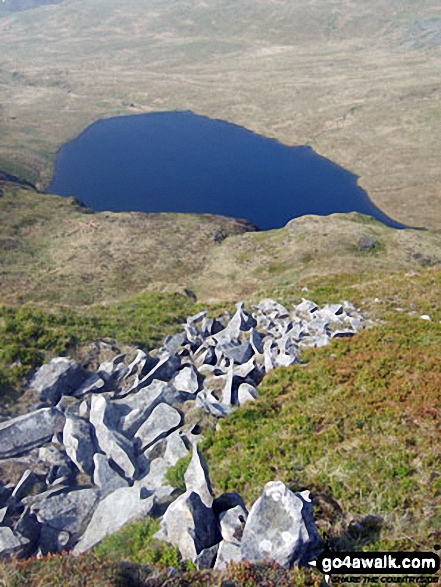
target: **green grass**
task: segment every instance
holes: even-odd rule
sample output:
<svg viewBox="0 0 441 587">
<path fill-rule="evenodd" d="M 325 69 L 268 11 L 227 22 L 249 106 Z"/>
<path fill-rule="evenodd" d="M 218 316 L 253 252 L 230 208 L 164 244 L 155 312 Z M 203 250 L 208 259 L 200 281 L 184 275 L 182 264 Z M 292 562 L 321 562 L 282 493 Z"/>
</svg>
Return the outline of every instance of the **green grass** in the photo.
<svg viewBox="0 0 441 587">
<path fill-rule="evenodd" d="M 158 564 L 166 566 L 181 567 L 181 557 L 178 549 L 164 542 L 154 539 L 153 536 L 159 529 L 159 521 L 149 518 L 145 520 L 139 520 L 128 525 L 118 532 L 105 538 L 94 550 L 97 555 L 111 560 L 122 561 L 127 561 L 139 564 Z M 182 568 L 187 568 L 193 571 L 195 567 L 188 563 Z"/>
<path fill-rule="evenodd" d="M 167 334 L 177 331 L 180 323 L 188 316 L 198 311 L 201 307 L 189 298 L 179 294 L 163 294 L 152 292 L 138 295 L 128 301 L 109 305 L 97 305 L 80 310 L 66 307 L 47 309 L 30 304 L 20 307 L 0 306 L 0 393 L 6 394 L 9 388 L 18 386 L 26 375 L 51 357 L 75 353 L 80 346 L 100 338 L 114 338 L 121 344 L 137 345 L 149 349 L 159 345 Z"/>
<path fill-rule="evenodd" d="M 383 317 L 386 323 L 361 333 L 351 340 L 334 341 L 329 347 L 304 353 L 307 364 L 276 370 L 263 380 L 258 401 L 232 414 L 215 433 L 208 432 L 202 448 L 210 465 L 211 477 L 217 491 L 238 491 L 251 505 L 267 481 L 281 479 L 294 490 L 309 488 L 316 494 L 319 506 L 316 516 L 323 529 L 331 532 L 337 545 L 348 545 L 350 521 L 376 514 L 384 519 L 380 533 L 374 537 L 359 536 L 358 547 L 369 545 L 373 549 L 386 546 L 390 550 L 428 548 L 441 537 L 441 473 L 438 466 L 441 447 L 441 431 L 439 415 L 441 411 L 441 368 L 439 360 L 441 328 L 439 323 L 422 321 L 418 316 L 386 311 Z M 339 516 L 331 505 L 337 502 L 344 513 Z M 434 301 L 438 290 L 431 289 Z"/>
</svg>

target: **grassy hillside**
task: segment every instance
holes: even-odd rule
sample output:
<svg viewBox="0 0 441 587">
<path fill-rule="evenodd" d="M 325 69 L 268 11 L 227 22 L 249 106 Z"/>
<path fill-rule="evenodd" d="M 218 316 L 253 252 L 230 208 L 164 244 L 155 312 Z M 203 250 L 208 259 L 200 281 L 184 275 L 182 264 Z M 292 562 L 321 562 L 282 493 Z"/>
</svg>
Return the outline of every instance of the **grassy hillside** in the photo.
<svg viewBox="0 0 441 587">
<path fill-rule="evenodd" d="M 329 535 L 334 548 L 341 550 L 431 550 L 441 539 L 441 473 L 439 467 L 441 451 L 441 367 L 438 356 L 441 342 L 440 268 L 423 268 L 417 271 L 398 272 L 392 275 L 366 275 L 340 276 L 334 279 L 319 277 L 305 278 L 295 291 L 291 287 L 279 292 L 279 299 L 285 303 L 296 302 L 305 294 L 299 286 L 308 287 L 308 297 L 319 302 L 352 299 L 375 324 L 351 339 L 333 341 L 330 346 L 304 352 L 305 364 L 276 369 L 263 380 L 258 401 L 241 408 L 224 421 L 215 433 L 206 432 L 202 449 L 208 461 L 215 492 L 240 491 L 249 507 L 268 480 L 281 479 L 294 490 L 307 488 L 313 491 L 316 518 L 320 531 Z M 171 576 L 167 567 L 181 568 L 176 550 L 152 539 L 157 522 L 137 522 L 108 538 L 91 554 L 80 558 L 55 556 L 37 561 L 0 563 L 0 578 L 6 587 L 22 585 L 83 585 L 84 577 L 102 587 L 130 584 L 136 586 L 222 586 L 319 586 L 320 574 L 296 569 L 290 573 L 274 567 L 235 566 L 222 576 L 206 571 L 197 573 L 188 567 Z M 423 314 L 430 315 L 431 322 L 420 319 Z"/>
<path fill-rule="evenodd" d="M 250 298 L 264 295 L 269 290 L 295 288 L 302 278 L 319 275 L 358 274 L 420 269 L 441 264 L 441 233 L 437 231 L 394 230 L 359 214 L 303 217 L 278 230 L 255 232 L 248 222 L 211 215 L 120 213 L 93 213 L 70 198 L 38 194 L 29 189 L 23 189 L 4 184 L 0 205 L 1 303 L 35 302 L 79 306 L 120 301 L 146 291 L 183 293 L 187 290 L 193 291 L 201 302 L 235 302 L 239 298 Z"/>
<path fill-rule="evenodd" d="M 330 346 L 304 353 L 307 364 L 274 370 L 263 382 L 259 400 L 245 409 L 240 409 L 222 423 L 220 431 L 208 435 L 204 446 L 217 491 L 239 491 L 251 504 L 268 480 L 275 478 L 282 480 L 294 489 L 310 488 L 316 495 L 316 515 L 322 530 L 330 534 L 337 548 L 364 548 L 370 550 L 429 550 L 441 540 L 441 473 L 439 466 L 441 451 L 441 365 L 439 359 L 441 340 L 440 270 L 431 269 L 384 278 L 380 280 L 327 286 L 326 298 L 341 299 L 347 296 L 366 311 L 378 324 L 349 340 L 334 341 Z M 322 282 L 310 282 L 309 298 L 322 298 Z M 428 322 L 419 317 L 427 313 L 433 321 Z"/>
<path fill-rule="evenodd" d="M 22 303 L 28 301 L 74 305 L 81 305 L 125 299 L 146 289 L 184 291 L 190 275 L 200 273 L 212 251 L 229 235 L 255 229 L 248 222 L 211 215 L 190 215 L 130 213 L 118 214 L 107 212 L 94 214 L 72 198 L 37 194 L 33 191 L 12 187 L 4 187 L 4 194 L 0 199 L 0 242 L 2 281 L 0 301 Z"/>
<path fill-rule="evenodd" d="M 440 59 L 441 11 L 437 0 L 371 0 L 367 2 L 348 0 L 248 0 L 239 4 L 230 0 L 209 0 L 202 2 L 173 2 L 169 0 L 150 0 L 147 6 L 137 0 L 120 2 L 70 0 L 0 17 L 0 169 L 45 184 L 50 177 L 57 149 L 96 119 L 126 113 L 184 109 L 233 122 L 288 144 L 307 144 L 356 174 L 376 204 L 391 216 L 408 225 L 441 227 L 440 168 Z"/>
</svg>

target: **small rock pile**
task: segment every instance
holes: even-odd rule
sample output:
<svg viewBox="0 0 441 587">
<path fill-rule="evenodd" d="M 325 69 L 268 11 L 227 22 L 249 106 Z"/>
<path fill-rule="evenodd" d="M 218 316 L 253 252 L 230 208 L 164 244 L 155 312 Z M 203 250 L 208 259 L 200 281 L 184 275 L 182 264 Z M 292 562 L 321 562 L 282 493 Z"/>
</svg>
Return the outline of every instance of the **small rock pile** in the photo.
<svg viewBox="0 0 441 587">
<path fill-rule="evenodd" d="M 235 315 L 214 320 L 202 312 L 187 319 L 182 332 L 166 338 L 161 348 L 149 354 L 138 348 L 134 357 L 118 354 L 100 365 L 92 374 L 73 361 L 62 357 L 53 359 L 37 371 L 30 386 L 39 393 L 40 401 L 28 414 L 0 423 L 0 472 L 18 468 L 23 473 L 13 482 L 0 483 L 0 556 L 43 554 L 65 550 L 83 553 L 130 521 L 150 515 L 163 516 L 160 536 L 179 547 L 183 557 L 198 561 L 199 566 L 222 566 L 227 560 L 270 558 L 274 548 L 287 553 L 283 564 L 303 559 L 301 543 L 316 545 L 317 536 L 307 495 L 293 494 L 281 484 L 269 484 L 247 518 L 246 508 L 239 496 L 223 496 L 213 501 L 206 467 L 196 447 L 200 429 L 197 424 L 184 429 L 188 414 L 196 409 L 206 412 L 213 418 L 224 418 L 236 407 L 256 398 L 258 385 L 266 373 L 278 366 L 288 366 L 298 362 L 301 348 L 326 345 L 332 338 L 352 336 L 363 326 L 363 318 L 352 304 L 318 306 L 305 299 L 291 311 L 269 298 L 254 306 L 251 314 L 239 302 Z M 167 470 L 190 452 L 193 445 L 193 457 L 185 478 L 187 491 L 176 499 L 176 490 L 166 482 Z M 273 528 L 264 540 L 254 521 L 263 507 L 275 508 L 273 517 L 280 529 Z M 296 519 L 300 529 L 296 539 L 289 538 L 289 529 Z M 283 516 L 275 511 L 282 506 L 287 509 Z"/>
</svg>

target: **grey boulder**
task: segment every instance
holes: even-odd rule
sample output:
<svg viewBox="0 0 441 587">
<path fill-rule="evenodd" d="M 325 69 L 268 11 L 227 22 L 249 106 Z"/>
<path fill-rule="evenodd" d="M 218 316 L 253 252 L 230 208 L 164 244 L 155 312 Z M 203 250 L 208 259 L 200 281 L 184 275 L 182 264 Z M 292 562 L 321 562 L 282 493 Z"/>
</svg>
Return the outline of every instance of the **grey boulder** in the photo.
<svg viewBox="0 0 441 587">
<path fill-rule="evenodd" d="M 131 442 L 121 434 L 116 431 L 111 430 L 106 423 L 107 402 L 103 396 L 93 396 L 92 399 L 90 415 L 90 421 L 94 428 L 97 441 L 100 448 L 122 471 L 126 478 L 133 479 L 136 473 L 136 463 Z"/>
<path fill-rule="evenodd" d="M 64 425 L 65 417 L 62 412 L 54 408 L 42 408 L 40 409 L 7 421 L 0 423 L 0 458 L 7 458 L 20 455 L 34 448 L 39 447 L 51 440 L 54 434 L 61 431 Z"/>
<path fill-rule="evenodd" d="M 182 415 L 177 410 L 165 403 L 161 403 L 156 406 L 147 420 L 138 430 L 134 436 L 139 439 L 142 451 L 149 447 L 175 430 L 182 424 Z"/>
<path fill-rule="evenodd" d="M 200 552 L 215 545 L 219 540 L 219 533 L 215 516 L 211 507 L 206 507 L 198 494 L 192 491 L 186 491 L 169 506 L 164 515 L 161 522 L 161 528 L 154 538 L 169 542 L 178 548 L 183 558 L 195 561 Z"/>
<path fill-rule="evenodd" d="M 73 550 L 74 555 L 80 554 L 88 550 L 103 540 L 106 536 L 114 533 L 121 529 L 124 525 L 138 519 L 145 519 L 155 504 L 156 499 L 168 493 L 168 489 L 160 489 L 144 498 L 145 491 L 143 486 L 136 482 L 132 487 L 124 487 L 116 490 L 100 501 L 85 532 Z"/>
<path fill-rule="evenodd" d="M 84 532 L 96 506 L 99 500 L 100 495 L 99 490 L 92 488 L 75 490 L 50 497 L 36 504 L 31 508 L 32 512 L 36 514 L 39 522 L 45 524 L 58 531 L 68 532 L 70 537 L 74 542 Z"/>
<path fill-rule="evenodd" d="M 246 509 L 239 505 L 238 505 L 220 514 L 219 519 L 222 537 L 225 541 L 238 543 L 241 541 L 245 524 L 248 516 Z"/>
<path fill-rule="evenodd" d="M 66 449 L 66 453 L 72 461 L 78 468 L 82 472 L 92 475 L 94 468 L 93 456 L 95 451 L 95 447 L 92 435 L 91 425 L 85 420 L 79 417 L 68 415 L 63 430 L 63 443 Z"/>
<path fill-rule="evenodd" d="M 38 370 L 31 383 L 31 387 L 39 393 L 41 400 L 52 404 L 57 404 L 62 395 L 70 395 L 81 386 L 88 376 L 87 372 L 74 361 L 63 357 L 58 357 L 53 359 L 47 364 L 44 365 Z"/>
<path fill-rule="evenodd" d="M 12 556 L 19 556 L 23 554 L 26 549 L 27 545 L 29 544 L 29 540 L 25 538 L 18 533 L 13 531 L 10 527 L 0 527 L 0 558 L 6 558 Z"/>
<path fill-rule="evenodd" d="M 185 366 L 177 374 L 174 380 L 174 385 L 178 391 L 182 391 L 191 394 L 196 394 L 200 386 L 199 381 L 199 377 L 198 372 L 194 366 Z"/>
<path fill-rule="evenodd" d="M 258 394 L 257 389 L 253 386 L 247 383 L 242 383 L 238 389 L 238 401 L 239 405 L 242 405 L 248 401 L 257 399 Z"/>
<path fill-rule="evenodd" d="M 221 571 L 225 570 L 228 564 L 234 562 L 241 562 L 243 559 L 241 550 L 241 546 L 239 543 L 231 542 L 223 540 L 219 545 L 217 553 L 216 561 L 214 567 L 215 570 Z"/>
<path fill-rule="evenodd" d="M 276 562 L 282 566 L 288 567 L 314 559 L 315 553 L 320 541 L 319 535 L 313 517 L 312 503 L 309 497 L 309 491 L 294 494 L 281 482 L 269 482 L 265 487 L 261 496 L 252 507 L 247 520 L 243 534 L 241 545 L 241 551 L 243 559 L 254 561 L 260 561 L 266 559 Z"/>
<path fill-rule="evenodd" d="M 97 452 L 93 458 L 94 466 L 93 483 L 101 489 L 101 495 L 104 496 L 122 487 L 127 487 L 128 485 L 127 481 L 112 469 L 106 456 Z"/>
</svg>

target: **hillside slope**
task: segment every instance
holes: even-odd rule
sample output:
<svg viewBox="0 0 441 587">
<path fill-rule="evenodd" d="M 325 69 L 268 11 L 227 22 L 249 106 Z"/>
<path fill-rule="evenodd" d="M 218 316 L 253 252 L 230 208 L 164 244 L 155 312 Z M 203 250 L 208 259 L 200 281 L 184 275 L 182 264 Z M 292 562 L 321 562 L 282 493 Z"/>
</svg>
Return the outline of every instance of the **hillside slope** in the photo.
<svg viewBox="0 0 441 587">
<path fill-rule="evenodd" d="M 441 13 L 438 0 L 372 0 L 368 2 L 349 0 L 277 0 L 248 0 L 239 4 L 226 0 L 209 0 L 202 2 L 149 1 L 148 8 L 137 0 L 121 2 L 68 0 L 0 18 L 0 101 L 2 105 L 0 124 L 0 168 L 47 186 L 57 149 L 98 118 L 122 114 L 181 109 L 229 121 L 289 144 L 308 144 L 321 154 L 358 175 L 373 201 L 386 213 L 409 226 L 441 227 L 440 123 L 441 67 L 440 53 Z"/>
</svg>

